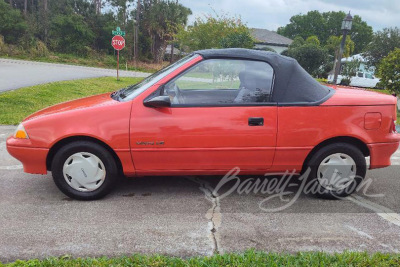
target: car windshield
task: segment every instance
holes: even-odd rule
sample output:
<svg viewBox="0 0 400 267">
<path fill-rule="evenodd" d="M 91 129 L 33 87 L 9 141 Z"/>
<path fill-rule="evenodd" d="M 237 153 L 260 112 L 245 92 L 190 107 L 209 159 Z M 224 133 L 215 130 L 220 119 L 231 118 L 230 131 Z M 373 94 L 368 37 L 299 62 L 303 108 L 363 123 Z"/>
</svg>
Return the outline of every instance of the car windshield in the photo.
<svg viewBox="0 0 400 267">
<path fill-rule="evenodd" d="M 127 101 L 131 100 L 141 93 L 155 84 L 159 81 L 164 77 L 180 67 L 191 60 L 198 55 L 192 54 L 187 56 L 172 64 L 158 71 L 147 77 L 137 84 L 129 86 L 112 93 L 111 97 L 116 100 L 121 101 Z"/>
</svg>

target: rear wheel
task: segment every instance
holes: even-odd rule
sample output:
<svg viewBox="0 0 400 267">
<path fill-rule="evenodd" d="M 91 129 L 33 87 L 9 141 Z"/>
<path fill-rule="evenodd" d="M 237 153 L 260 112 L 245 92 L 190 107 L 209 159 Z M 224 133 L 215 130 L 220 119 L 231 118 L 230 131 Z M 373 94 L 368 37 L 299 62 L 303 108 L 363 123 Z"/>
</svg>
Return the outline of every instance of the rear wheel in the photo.
<svg viewBox="0 0 400 267">
<path fill-rule="evenodd" d="M 308 163 L 309 173 L 307 180 L 308 188 L 309 188 L 308 193 L 322 198 L 332 199 L 345 197 L 353 193 L 364 178 L 366 174 L 366 160 L 360 149 L 353 145 L 345 143 L 334 143 L 326 146 L 317 151 L 311 158 Z"/>
<path fill-rule="evenodd" d="M 60 190 L 69 197 L 80 200 L 92 200 L 102 198 L 110 192 L 117 181 L 118 173 L 117 165 L 111 153 L 101 145 L 92 142 L 84 141 L 78 141 L 66 145 L 57 151 L 53 159 L 51 169 L 55 183 Z"/>
</svg>

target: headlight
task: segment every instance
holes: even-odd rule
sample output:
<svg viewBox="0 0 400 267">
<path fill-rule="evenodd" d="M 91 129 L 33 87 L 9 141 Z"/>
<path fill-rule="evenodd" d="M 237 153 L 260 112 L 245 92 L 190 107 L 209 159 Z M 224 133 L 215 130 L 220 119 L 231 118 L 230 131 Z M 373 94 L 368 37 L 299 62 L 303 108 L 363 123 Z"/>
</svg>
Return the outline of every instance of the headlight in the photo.
<svg viewBox="0 0 400 267">
<path fill-rule="evenodd" d="M 14 138 L 21 139 L 29 139 L 29 137 L 24 127 L 21 122 L 17 128 L 14 134 Z"/>
</svg>

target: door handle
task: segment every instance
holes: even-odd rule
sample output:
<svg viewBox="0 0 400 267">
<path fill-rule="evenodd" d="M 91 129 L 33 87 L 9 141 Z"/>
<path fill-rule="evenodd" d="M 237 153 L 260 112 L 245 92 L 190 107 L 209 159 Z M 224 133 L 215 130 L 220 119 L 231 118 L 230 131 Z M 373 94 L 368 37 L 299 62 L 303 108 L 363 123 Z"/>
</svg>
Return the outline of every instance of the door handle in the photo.
<svg viewBox="0 0 400 267">
<path fill-rule="evenodd" d="M 252 117 L 248 119 L 248 125 L 251 126 L 263 126 L 264 124 L 264 118 L 260 117 Z"/>
</svg>

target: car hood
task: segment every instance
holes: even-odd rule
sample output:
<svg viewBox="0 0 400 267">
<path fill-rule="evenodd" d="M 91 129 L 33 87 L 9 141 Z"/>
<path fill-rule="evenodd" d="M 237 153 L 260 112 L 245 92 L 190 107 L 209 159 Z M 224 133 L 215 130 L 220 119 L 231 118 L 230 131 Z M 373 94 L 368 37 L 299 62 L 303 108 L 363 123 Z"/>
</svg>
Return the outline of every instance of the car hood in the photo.
<svg viewBox="0 0 400 267">
<path fill-rule="evenodd" d="M 323 105 L 353 105 L 357 106 L 357 105 L 361 106 L 372 105 L 396 105 L 397 101 L 396 97 L 382 93 L 367 90 L 363 89 L 344 87 L 336 86 L 329 86 L 335 90 L 335 92 L 331 98 L 326 101 Z"/>
<path fill-rule="evenodd" d="M 91 108 L 119 103 L 118 101 L 112 99 L 109 92 L 104 94 L 97 95 L 84 98 L 70 101 L 58 104 L 41 110 L 29 116 L 22 121 L 30 120 L 36 118 L 54 114 L 89 108 Z"/>
</svg>

